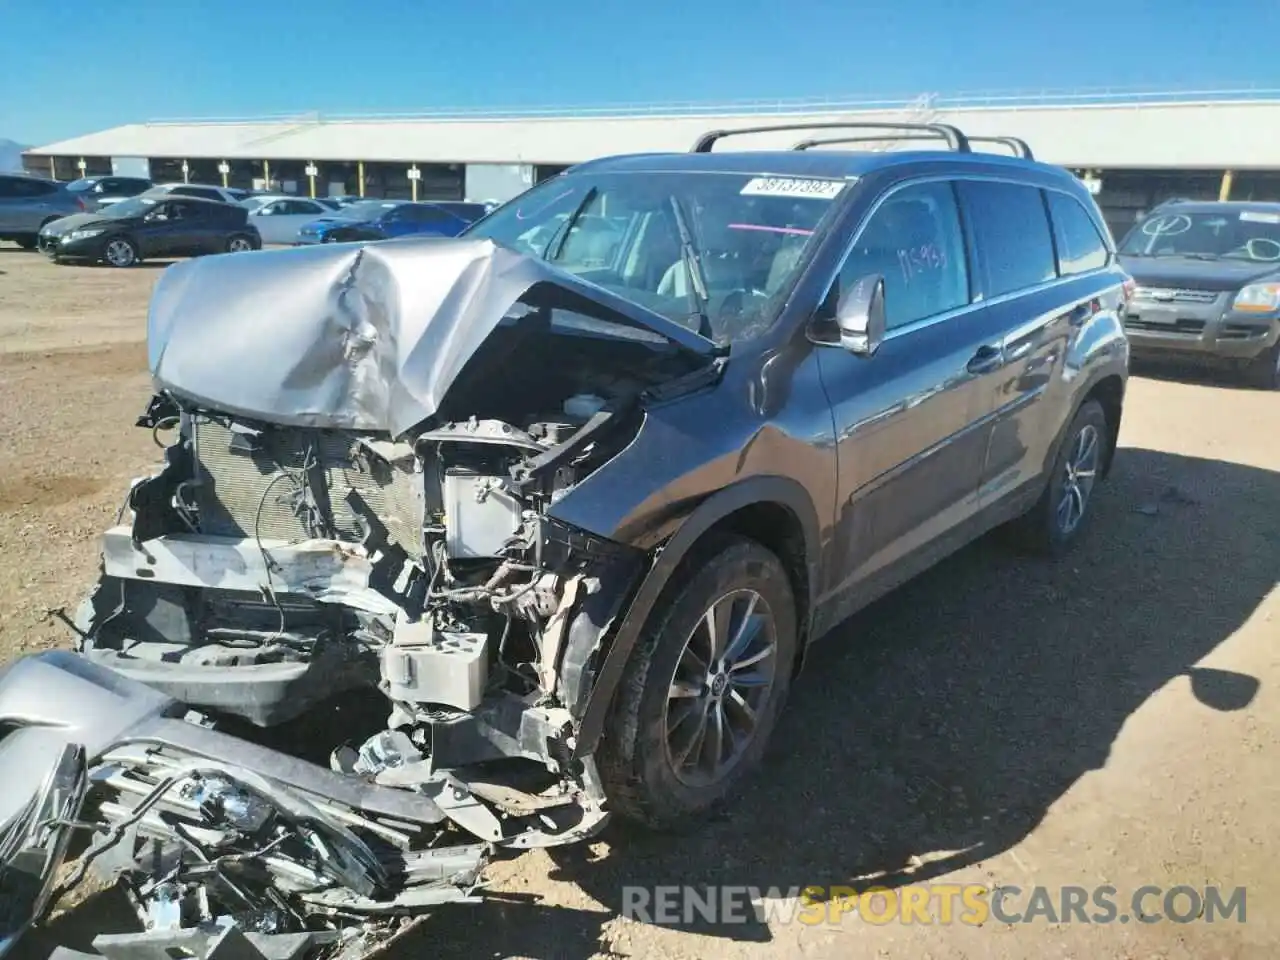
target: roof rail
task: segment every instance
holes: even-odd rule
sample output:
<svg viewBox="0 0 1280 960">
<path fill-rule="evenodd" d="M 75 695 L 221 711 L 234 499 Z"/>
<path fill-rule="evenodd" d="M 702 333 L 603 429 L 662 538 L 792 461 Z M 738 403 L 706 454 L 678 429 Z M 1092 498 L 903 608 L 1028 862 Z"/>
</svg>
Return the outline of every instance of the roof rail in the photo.
<svg viewBox="0 0 1280 960">
<path fill-rule="evenodd" d="M 1027 142 L 1020 138 L 1011 136 L 969 137 L 971 142 L 996 143 L 1009 147 L 1017 157 L 1027 160 L 1035 160 L 1031 147 Z"/>
<path fill-rule="evenodd" d="M 876 136 L 817 138 L 801 140 L 792 147 L 793 150 L 802 151 L 817 146 L 865 142 L 881 142 L 885 140 L 934 140 L 933 136 L 913 134 L 892 137 Z M 1014 137 L 1002 137 L 966 136 L 968 143 L 997 143 L 1007 146 L 1013 151 L 1015 156 L 1028 160 L 1035 160 L 1031 148 L 1024 140 Z"/>
<path fill-rule="evenodd" d="M 754 127 L 710 131 L 699 138 L 694 145 L 691 152 L 700 153 L 709 153 L 716 142 L 727 137 L 760 133 L 825 129 L 867 129 L 913 131 L 932 134 L 932 137 L 945 140 L 951 150 L 957 152 L 970 152 L 969 140 L 957 127 L 948 124 L 932 123 L 838 122 L 817 122 L 811 123 L 777 124 Z M 883 137 L 875 139 L 893 139 Z"/>
</svg>

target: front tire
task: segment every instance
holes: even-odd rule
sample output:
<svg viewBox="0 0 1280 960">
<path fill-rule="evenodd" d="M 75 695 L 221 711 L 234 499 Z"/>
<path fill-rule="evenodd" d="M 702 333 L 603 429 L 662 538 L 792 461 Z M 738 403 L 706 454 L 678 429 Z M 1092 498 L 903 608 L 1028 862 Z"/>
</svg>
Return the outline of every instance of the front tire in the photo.
<svg viewBox="0 0 1280 960">
<path fill-rule="evenodd" d="M 1265 390 L 1280 390 L 1280 340 L 1275 345 L 1256 358 L 1245 368 L 1244 375 L 1248 384 L 1256 389 Z"/>
<path fill-rule="evenodd" d="M 137 248 L 132 241 L 122 237 L 113 237 L 106 242 L 103 251 L 103 259 L 109 266 L 117 268 L 127 268 L 135 265 L 139 260 Z"/>
<path fill-rule="evenodd" d="M 236 235 L 228 239 L 227 248 L 227 253 L 235 253 L 250 252 L 255 249 L 252 242 L 249 238 L 242 235 Z"/>
<path fill-rule="evenodd" d="M 669 830 L 688 826 L 731 799 L 746 776 L 759 765 L 789 689 L 798 636 L 796 605 L 788 575 L 778 557 L 754 540 L 729 536 L 689 557 L 650 616 L 623 675 L 598 754 L 600 774 L 613 809 L 650 828 Z"/>
<path fill-rule="evenodd" d="M 1054 462 L 1046 489 L 1035 505 L 1010 525 L 1016 540 L 1024 547 L 1034 552 L 1054 556 L 1062 554 L 1079 539 L 1091 514 L 1093 494 L 1109 454 L 1110 433 L 1104 408 L 1095 400 L 1088 400 L 1082 405 L 1069 425 Z"/>
<path fill-rule="evenodd" d="M 38 242 L 38 236 L 32 235 L 24 235 L 19 237 L 15 238 L 15 243 L 23 250 L 29 251 L 36 249 Z"/>
</svg>

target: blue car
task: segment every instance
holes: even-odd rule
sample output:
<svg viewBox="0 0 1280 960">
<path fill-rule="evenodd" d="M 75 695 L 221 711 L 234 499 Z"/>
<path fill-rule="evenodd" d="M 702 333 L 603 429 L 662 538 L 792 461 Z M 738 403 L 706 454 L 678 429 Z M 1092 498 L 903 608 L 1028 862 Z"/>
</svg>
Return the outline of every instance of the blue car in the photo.
<svg viewBox="0 0 1280 960">
<path fill-rule="evenodd" d="M 342 208 L 331 215 L 305 224 L 299 231 L 296 243 L 301 244 L 380 240 L 413 235 L 456 236 L 486 212 L 486 205 L 458 202 L 412 202 L 389 200 L 365 200 Z"/>
</svg>

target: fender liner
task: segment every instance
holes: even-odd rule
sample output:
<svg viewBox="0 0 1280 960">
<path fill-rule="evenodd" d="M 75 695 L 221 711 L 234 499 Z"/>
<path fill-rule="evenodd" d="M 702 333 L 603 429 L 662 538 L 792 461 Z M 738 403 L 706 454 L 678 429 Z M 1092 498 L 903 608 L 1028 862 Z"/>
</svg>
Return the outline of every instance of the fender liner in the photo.
<svg viewBox="0 0 1280 960">
<path fill-rule="evenodd" d="M 665 544 L 658 549 L 655 560 L 641 582 L 629 607 L 623 616 L 587 699 L 577 735 L 575 755 L 583 757 L 593 753 L 600 739 L 613 698 L 628 660 L 648 619 L 672 575 L 693 546 L 712 526 L 738 510 L 759 503 L 775 503 L 790 509 L 800 522 L 803 536 L 808 589 L 806 622 L 799 625 L 805 637 L 812 622 L 816 598 L 820 547 L 818 516 L 811 497 L 800 483 L 790 478 L 778 476 L 758 476 L 741 481 L 713 494 L 698 505 Z"/>
</svg>

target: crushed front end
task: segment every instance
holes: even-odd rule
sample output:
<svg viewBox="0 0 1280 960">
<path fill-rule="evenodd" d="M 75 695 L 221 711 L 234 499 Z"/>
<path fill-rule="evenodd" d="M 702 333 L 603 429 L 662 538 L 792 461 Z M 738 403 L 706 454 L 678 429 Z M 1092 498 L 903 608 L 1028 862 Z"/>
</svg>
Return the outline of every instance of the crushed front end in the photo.
<svg viewBox="0 0 1280 960">
<path fill-rule="evenodd" d="M 75 617 L 80 664 L 62 685 L 100 687 L 147 710 L 119 730 L 84 743 L 89 808 L 102 830 L 86 859 L 107 861 L 135 898 L 151 942 L 210 952 L 222 936 L 297 937 L 298 950 L 337 953 L 384 939 L 404 920 L 434 904 L 471 895 L 491 848 L 544 846 L 578 841 L 601 828 L 608 813 L 591 757 L 575 752 L 575 734 L 601 650 L 651 557 L 642 551 L 556 521 L 549 509 L 635 438 L 649 392 L 702 385 L 716 368 L 691 334 L 611 300 L 549 267 L 488 243 L 427 241 L 362 248 L 313 248 L 251 258 L 216 258 L 166 271 L 153 302 L 148 342 L 157 393 L 139 422 L 164 448 L 164 468 L 132 485 L 117 523 L 103 537 L 101 578 Z M 323 715 L 342 697 L 382 698 L 378 729 L 349 729 L 326 745 L 327 766 L 310 762 L 275 735 Z M 11 715 L 20 735 L 30 724 L 30 690 L 11 672 L 0 689 L 0 733 Z M 53 722 L 75 730 L 73 697 Z"/>
</svg>

